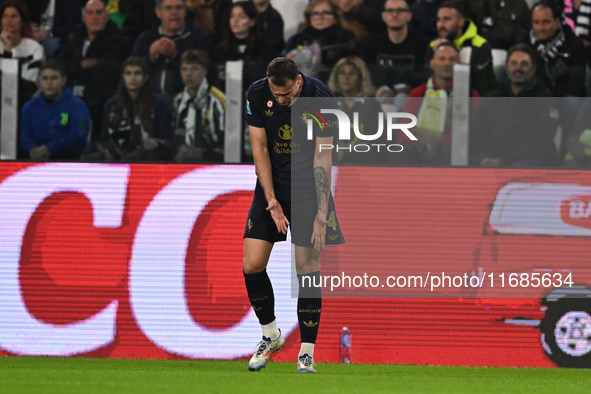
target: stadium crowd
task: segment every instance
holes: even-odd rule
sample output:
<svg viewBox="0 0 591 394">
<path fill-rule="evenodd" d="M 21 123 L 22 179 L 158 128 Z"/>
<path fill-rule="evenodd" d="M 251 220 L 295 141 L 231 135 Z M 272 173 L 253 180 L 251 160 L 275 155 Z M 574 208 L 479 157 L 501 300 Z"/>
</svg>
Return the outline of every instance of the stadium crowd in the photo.
<svg viewBox="0 0 591 394">
<path fill-rule="evenodd" d="M 303 73 L 319 78 L 334 90 L 345 113 L 365 111 L 368 124 L 359 129 L 375 130 L 379 111 L 402 111 L 417 114 L 417 143 L 396 137 L 406 150 L 394 160 L 375 157 L 369 164 L 450 165 L 451 105 L 454 64 L 470 65 L 471 104 L 470 165 L 494 167 L 566 166 L 583 168 L 591 166 L 591 98 L 587 98 L 591 60 L 591 0 L 311 0 L 303 13 L 297 34 L 284 38 L 284 19 L 268 0 L 0 0 L 0 58 L 19 58 L 21 70 L 19 88 L 21 115 L 19 131 L 19 158 L 35 160 L 222 162 L 224 157 L 225 87 L 225 61 L 244 60 L 244 89 L 264 75 L 268 62 L 279 55 L 294 59 Z M 362 164 L 352 154 L 335 154 L 336 164 Z"/>
</svg>

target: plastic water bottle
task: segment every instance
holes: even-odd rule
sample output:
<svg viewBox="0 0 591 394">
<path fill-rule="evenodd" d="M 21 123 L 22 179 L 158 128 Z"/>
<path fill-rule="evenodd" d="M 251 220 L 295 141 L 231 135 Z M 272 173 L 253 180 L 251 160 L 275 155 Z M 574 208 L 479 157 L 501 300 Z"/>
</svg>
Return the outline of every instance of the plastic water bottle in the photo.
<svg viewBox="0 0 591 394">
<path fill-rule="evenodd" d="M 339 363 L 351 363 L 351 334 L 347 327 L 343 327 L 340 338 L 340 346 Z"/>
</svg>

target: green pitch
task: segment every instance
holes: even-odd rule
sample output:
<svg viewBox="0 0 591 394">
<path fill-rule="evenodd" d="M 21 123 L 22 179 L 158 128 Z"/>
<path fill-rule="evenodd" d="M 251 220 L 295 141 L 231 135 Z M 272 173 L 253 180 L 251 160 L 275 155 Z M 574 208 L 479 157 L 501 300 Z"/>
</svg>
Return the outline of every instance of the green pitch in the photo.
<svg viewBox="0 0 591 394">
<path fill-rule="evenodd" d="M 0 357 L 0 394 L 53 393 L 60 394 L 79 393 L 160 393 L 269 393 L 278 394 L 296 392 L 315 394 L 326 393 L 496 393 L 588 393 L 591 386 L 591 370 L 448 367 L 412 366 L 403 365 L 319 364 L 317 375 L 297 375 L 295 363 L 270 363 L 260 372 L 248 372 L 246 361 L 171 361 L 94 359 L 74 358 Z"/>
</svg>

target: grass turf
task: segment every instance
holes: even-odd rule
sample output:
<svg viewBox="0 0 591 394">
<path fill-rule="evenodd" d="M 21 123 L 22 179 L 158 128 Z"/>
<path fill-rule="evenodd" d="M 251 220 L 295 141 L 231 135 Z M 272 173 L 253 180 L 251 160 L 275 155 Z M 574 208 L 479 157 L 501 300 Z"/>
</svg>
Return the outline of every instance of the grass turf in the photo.
<svg viewBox="0 0 591 394">
<path fill-rule="evenodd" d="M 567 369 L 539 369 L 417 366 L 400 365 L 324 364 L 317 365 L 318 374 L 299 375 L 295 373 L 295 363 L 270 363 L 259 373 L 248 372 L 246 361 L 180 361 L 23 357 L 0 357 L 0 394 L 51 393 L 143 393 L 288 393 L 298 391 L 306 393 L 473 393 L 588 393 L 591 385 L 591 371 Z"/>
</svg>

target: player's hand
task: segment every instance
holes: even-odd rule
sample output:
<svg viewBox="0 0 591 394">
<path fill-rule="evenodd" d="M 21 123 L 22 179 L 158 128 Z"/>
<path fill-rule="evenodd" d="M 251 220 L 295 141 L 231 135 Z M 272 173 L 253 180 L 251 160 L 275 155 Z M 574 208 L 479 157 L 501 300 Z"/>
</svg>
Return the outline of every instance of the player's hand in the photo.
<svg viewBox="0 0 591 394">
<path fill-rule="evenodd" d="M 277 229 L 280 233 L 287 234 L 287 229 L 289 225 L 289 221 L 287 219 L 284 214 L 281 206 L 276 199 L 271 199 L 268 203 L 266 210 L 270 212 L 273 219 L 277 227 Z"/>
<path fill-rule="evenodd" d="M 326 219 L 325 215 L 318 211 L 314 222 L 313 235 L 312 233 L 311 243 L 314 244 L 314 249 L 318 251 L 322 251 L 325 247 L 326 231 L 326 225 L 329 223 Z"/>
</svg>

